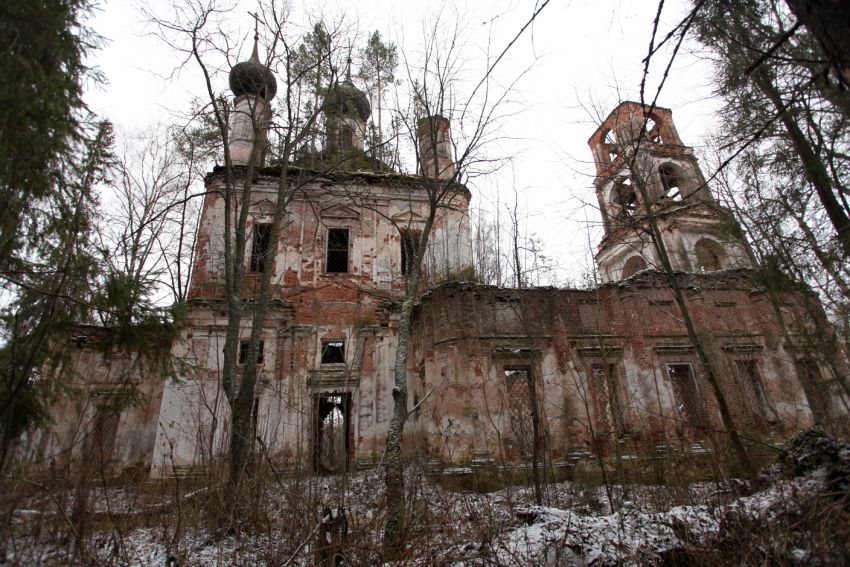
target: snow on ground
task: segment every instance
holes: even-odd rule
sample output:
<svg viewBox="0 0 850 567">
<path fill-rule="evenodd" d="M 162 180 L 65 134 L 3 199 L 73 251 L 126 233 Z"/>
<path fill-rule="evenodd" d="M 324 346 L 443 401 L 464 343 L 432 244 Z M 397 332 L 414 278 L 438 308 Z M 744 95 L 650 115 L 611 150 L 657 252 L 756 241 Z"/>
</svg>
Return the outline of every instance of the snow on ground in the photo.
<svg viewBox="0 0 850 567">
<path fill-rule="evenodd" d="M 797 479 L 781 482 L 761 492 L 738 498 L 727 504 L 677 506 L 663 512 L 645 512 L 638 510 L 632 502 L 625 501 L 615 515 L 585 515 L 572 510 L 544 507 L 531 507 L 524 512 L 532 524 L 509 530 L 488 548 L 467 544 L 448 554 L 456 565 L 615 565 L 655 563 L 666 553 L 684 548 L 687 542 L 708 545 L 720 538 L 722 521 L 730 514 L 745 514 L 750 520 L 768 521 L 809 499 L 817 496 L 823 489 L 823 482 L 811 479 Z"/>
<path fill-rule="evenodd" d="M 832 565 L 848 553 L 850 454 L 847 444 L 829 444 L 818 436 L 803 442 L 826 447 L 827 457 L 812 458 L 806 447 L 780 461 L 762 476 L 762 490 L 742 497 L 731 494 L 735 486 L 704 482 L 681 486 L 590 486 L 569 482 L 546 485 L 544 495 L 545 506 L 532 506 L 532 491 L 526 486 L 508 486 L 490 493 L 451 489 L 415 468 L 408 471 L 409 512 L 413 523 L 407 543 L 411 553 L 403 565 L 595 565 L 635 565 L 649 563 L 687 563 L 688 553 L 715 553 L 699 557 L 718 557 L 725 547 L 740 545 L 751 564 Z M 384 511 L 382 474 L 374 470 L 341 477 L 282 479 L 270 484 L 259 505 L 263 508 L 262 525 L 235 536 L 209 522 L 203 505 L 177 523 L 161 510 L 173 510 L 173 495 L 155 490 L 135 491 L 126 487 L 94 487 L 89 502 L 98 519 L 92 522 L 87 543 L 90 563 L 129 566 L 164 565 L 170 554 L 180 555 L 181 566 L 270 565 L 314 565 L 317 523 L 325 506 L 345 508 L 350 535 L 344 553 L 350 565 L 382 564 L 379 545 Z M 72 565 L 73 547 L 68 526 L 72 500 L 68 495 L 35 495 L 22 499 L 10 514 L 11 526 L 0 535 L 0 565 Z M 183 491 L 183 495 L 203 497 L 205 490 Z M 748 549 L 746 538 L 762 538 Z"/>
</svg>

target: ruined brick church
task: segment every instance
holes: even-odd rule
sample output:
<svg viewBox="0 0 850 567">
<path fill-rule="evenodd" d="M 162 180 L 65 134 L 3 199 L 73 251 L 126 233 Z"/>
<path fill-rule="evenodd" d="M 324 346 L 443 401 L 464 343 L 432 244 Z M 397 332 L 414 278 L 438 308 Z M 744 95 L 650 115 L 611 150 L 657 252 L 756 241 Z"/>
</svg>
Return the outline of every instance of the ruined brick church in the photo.
<svg viewBox="0 0 850 567">
<path fill-rule="evenodd" d="M 684 449 L 722 427 L 715 397 L 707 383 L 646 226 L 646 210 L 653 211 L 667 253 L 686 293 L 691 313 L 738 428 L 754 438 L 783 437 L 828 416 L 846 415 L 846 400 L 838 393 L 830 367 L 788 342 L 773 305 L 752 280 L 752 261 L 728 212 L 716 202 L 693 153 L 678 137 L 670 110 L 625 101 L 616 108 L 589 139 L 597 174 L 595 185 L 605 232 L 595 257 L 601 284 L 588 290 L 544 288 L 506 289 L 459 280 L 473 265 L 468 213 L 471 191 L 456 183 L 450 192 L 451 206 L 439 209 L 426 258 L 429 285 L 415 309 L 408 371 L 412 412 L 406 428 L 407 447 L 448 463 L 464 463 L 480 456 L 511 463 L 527 457 L 531 443 L 532 391 L 536 396 L 547 460 L 559 461 L 576 452 L 618 443 L 635 453 L 664 444 Z M 251 196 L 246 264 L 249 303 L 262 271 L 272 271 L 273 296 L 256 361 L 246 359 L 250 317 L 244 321 L 238 363 L 258 365 L 260 380 L 253 408 L 257 449 L 276 462 L 329 473 L 380 462 L 391 412 L 394 359 L 410 236 L 422 228 L 428 207 L 421 176 L 344 168 L 319 174 L 292 198 L 279 239 L 271 243 L 268 230 L 280 177 L 302 175 L 305 169 L 259 167 Z M 107 360 L 91 341 L 69 341 L 70 357 L 59 371 L 71 376 L 84 394 L 61 402 L 53 408 L 55 424 L 33 438 L 33 457 L 71 463 L 95 445 L 116 472 L 133 466 L 155 477 L 207 465 L 226 449 L 229 411 L 220 379 L 227 316 L 222 264 L 225 170 L 218 167 L 207 175 L 186 324 L 169 352 L 181 362 L 181 376 L 164 378 L 142 362 L 151 352 L 113 352 Z M 255 143 L 249 108 L 265 112 L 274 95 L 274 79 L 254 58 L 230 74 L 235 106 L 230 145 L 234 175 L 243 175 Z M 328 149 L 363 153 L 370 103 L 349 81 L 343 81 L 326 101 Z M 424 131 L 439 133 L 435 152 L 422 140 L 420 174 L 435 171 L 451 179 L 454 167 L 448 120 L 435 116 L 424 120 Z M 807 317 L 789 290 L 781 300 L 787 325 Z M 241 73 L 261 73 L 262 81 L 243 81 Z M 120 403 L 128 387 L 132 387 L 134 403 Z M 88 329 L 94 339 L 109 329 Z"/>
</svg>

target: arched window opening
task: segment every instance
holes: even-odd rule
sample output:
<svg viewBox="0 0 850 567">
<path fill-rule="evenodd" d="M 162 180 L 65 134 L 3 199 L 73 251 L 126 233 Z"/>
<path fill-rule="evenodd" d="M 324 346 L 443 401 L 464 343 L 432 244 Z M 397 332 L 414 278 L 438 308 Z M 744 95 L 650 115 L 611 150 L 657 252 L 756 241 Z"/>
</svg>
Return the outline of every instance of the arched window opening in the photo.
<svg viewBox="0 0 850 567">
<path fill-rule="evenodd" d="M 657 121 L 653 117 L 649 116 L 646 121 L 646 136 L 647 140 L 653 143 L 663 143 L 660 137 L 660 130 Z"/>
<path fill-rule="evenodd" d="M 702 273 L 717 271 L 723 269 L 725 254 L 722 247 L 716 242 L 708 239 L 701 239 L 696 244 L 694 249 L 697 262 L 697 270 Z"/>
<path fill-rule="evenodd" d="M 630 180 L 625 179 L 617 182 L 614 191 L 614 199 L 621 209 L 621 216 L 632 216 L 637 212 L 638 206 L 637 194 Z"/>
<path fill-rule="evenodd" d="M 625 279 L 630 277 L 638 272 L 647 268 L 646 260 L 640 256 L 633 256 L 627 260 L 624 266 L 622 278 Z"/>
<path fill-rule="evenodd" d="M 614 134 L 613 130 L 609 130 L 604 134 L 602 146 L 603 146 L 607 163 L 610 163 L 617 159 L 620 153 L 620 149 Z"/>
<path fill-rule="evenodd" d="M 665 197 L 678 201 L 682 200 L 682 191 L 680 179 L 673 165 L 669 164 L 664 164 L 659 167 L 659 174 Z"/>
</svg>

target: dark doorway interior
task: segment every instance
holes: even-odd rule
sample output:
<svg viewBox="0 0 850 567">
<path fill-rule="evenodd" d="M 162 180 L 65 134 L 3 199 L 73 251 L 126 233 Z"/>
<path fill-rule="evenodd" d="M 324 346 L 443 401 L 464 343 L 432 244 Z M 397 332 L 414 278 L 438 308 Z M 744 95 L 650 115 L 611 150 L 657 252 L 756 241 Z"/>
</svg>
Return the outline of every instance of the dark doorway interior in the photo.
<svg viewBox="0 0 850 567">
<path fill-rule="evenodd" d="M 350 463 L 353 429 L 351 425 L 351 393 L 322 393 L 314 396 L 313 449 L 313 460 L 315 472 L 322 474 L 335 474 L 344 472 Z"/>
</svg>

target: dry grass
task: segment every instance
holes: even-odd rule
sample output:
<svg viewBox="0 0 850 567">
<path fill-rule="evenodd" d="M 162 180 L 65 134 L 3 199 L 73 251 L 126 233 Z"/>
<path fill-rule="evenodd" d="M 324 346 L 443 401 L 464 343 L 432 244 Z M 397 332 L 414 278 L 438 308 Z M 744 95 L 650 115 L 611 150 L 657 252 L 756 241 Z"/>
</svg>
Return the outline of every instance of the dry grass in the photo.
<svg viewBox="0 0 850 567">
<path fill-rule="evenodd" d="M 269 466 L 259 467 L 254 481 L 236 501 L 216 466 L 203 478 L 145 482 L 128 478 L 116 483 L 91 474 L 86 487 L 76 478 L 35 479 L 12 473 L 0 485 L 3 532 L 0 548 L 7 565 L 162 565 L 170 554 L 180 558 L 182 565 L 316 565 L 322 510 L 344 508 L 348 527 L 344 545 L 338 550 L 349 565 L 383 564 L 380 545 L 385 508 L 382 476 L 377 470 L 326 478 L 287 474 Z M 623 526 L 624 509 L 648 522 L 675 506 L 702 505 L 716 522 L 716 529 L 702 534 L 685 522 L 667 521 L 678 543 L 662 552 L 645 549 L 617 552 L 621 564 L 708 565 L 731 564 L 840 564 L 850 553 L 850 498 L 847 494 L 846 466 L 823 470 L 816 456 L 804 455 L 779 461 L 761 481 L 765 496 L 739 497 L 743 485 L 716 481 L 705 463 L 686 458 L 634 461 L 617 470 L 631 481 L 606 486 L 592 463 L 573 469 L 572 480 L 546 484 L 544 495 L 547 507 L 571 511 L 568 522 L 610 518 Z M 533 492 L 524 476 L 494 468 L 469 474 L 428 474 L 416 461 L 407 467 L 407 564 L 499 565 L 542 560 L 549 565 L 569 565 L 589 549 L 563 535 L 521 553 L 513 543 L 537 513 L 529 513 Z M 553 522 L 551 534 L 562 534 L 563 526 Z M 832 451 L 850 462 L 850 450 L 842 457 L 840 445 Z M 85 513 L 79 513 L 81 498 Z"/>
</svg>

